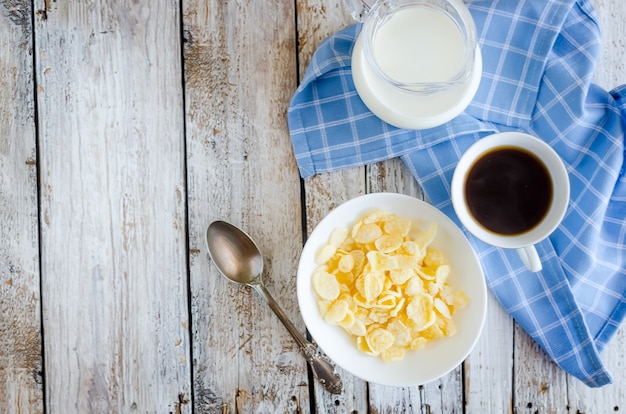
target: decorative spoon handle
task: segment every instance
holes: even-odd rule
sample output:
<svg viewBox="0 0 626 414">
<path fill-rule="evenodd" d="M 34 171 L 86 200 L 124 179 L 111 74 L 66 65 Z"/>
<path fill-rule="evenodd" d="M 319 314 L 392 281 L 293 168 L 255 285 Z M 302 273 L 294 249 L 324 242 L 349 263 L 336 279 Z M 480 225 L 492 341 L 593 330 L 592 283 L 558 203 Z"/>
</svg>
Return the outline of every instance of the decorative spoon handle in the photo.
<svg viewBox="0 0 626 414">
<path fill-rule="evenodd" d="M 336 373 L 331 363 L 317 351 L 317 347 L 305 338 L 289 319 L 262 283 L 249 283 L 253 288 L 266 300 L 270 307 L 295 340 L 310 366 L 314 377 L 318 380 L 327 391 L 334 394 L 341 394 L 343 391 L 343 385 L 341 379 Z"/>
<path fill-rule="evenodd" d="M 333 394 L 341 394 L 343 391 L 343 385 L 340 377 L 339 377 L 331 363 L 317 351 L 317 347 L 313 343 L 308 343 L 305 347 L 301 347 L 300 349 L 311 367 L 313 375 L 323 386 L 326 390 Z"/>
</svg>

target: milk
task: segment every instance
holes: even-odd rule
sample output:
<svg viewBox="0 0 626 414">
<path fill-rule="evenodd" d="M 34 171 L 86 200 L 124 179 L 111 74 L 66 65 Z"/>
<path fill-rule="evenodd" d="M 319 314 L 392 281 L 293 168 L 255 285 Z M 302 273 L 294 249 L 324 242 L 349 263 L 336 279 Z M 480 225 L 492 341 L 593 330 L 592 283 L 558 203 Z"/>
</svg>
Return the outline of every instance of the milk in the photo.
<svg viewBox="0 0 626 414">
<path fill-rule="evenodd" d="M 402 83 L 433 82 L 446 82 L 462 69 L 464 53 L 464 41 L 459 29 L 451 19 L 442 12 L 427 6 L 414 5 L 399 10 L 380 26 L 373 40 L 372 49 L 372 55 L 382 71 L 390 78 Z"/>
<path fill-rule="evenodd" d="M 466 51 L 466 42 L 461 30 L 451 17 L 431 4 L 410 3 L 395 9 L 393 13 L 382 20 L 364 23 L 378 25 L 375 34 L 370 40 L 369 51 L 364 46 L 364 37 L 368 31 L 364 28 L 355 43 L 352 56 L 352 75 L 357 92 L 368 108 L 381 119 L 396 127 L 412 129 L 425 129 L 440 125 L 459 115 L 470 103 L 478 88 L 482 72 L 482 59 L 478 46 L 472 46 L 474 50 Z M 474 57 L 469 70 L 469 77 L 433 93 L 415 93 L 416 85 L 448 82 L 460 72 L 465 70 L 467 52 Z M 371 64 L 371 60 L 375 60 L 379 68 L 391 82 L 380 75 Z M 403 84 L 414 91 L 400 88 L 396 84 Z"/>
</svg>

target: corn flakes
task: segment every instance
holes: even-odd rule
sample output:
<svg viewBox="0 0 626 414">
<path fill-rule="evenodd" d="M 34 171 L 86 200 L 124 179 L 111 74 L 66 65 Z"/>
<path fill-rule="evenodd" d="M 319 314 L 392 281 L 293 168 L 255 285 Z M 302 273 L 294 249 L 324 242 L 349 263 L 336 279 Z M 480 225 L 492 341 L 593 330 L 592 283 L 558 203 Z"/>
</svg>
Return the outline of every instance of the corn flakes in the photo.
<svg viewBox="0 0 626 414">
<path fill-rule="evenodd" d="M 378 356 L 385 361 L 395 361 L 403 358 L 406 351 L 416 351 L 423 348 L 430 341 L 455 334 L 457 329 L 452 319 L 455 312 L 469 303 L 469 299 L 465 293 L 454 289 L 447 280 L 453 270 L 447 263 L 444 253 L 431 245 L 437 234 L 437 223 L 432 223 L 424 229 L 410 219 L 383 211 L 375 211 L 362 216 L 351 228 L 338 227 L 331 233 L 328 243 L 320 248 L 316 256 L 317 267 L 312 278 L 313 288 L 320 298 L 318 306 L 321 315 L 327 323 L 339 326 L 356 338 L 356 348 L 367 354 Z"/>
</svg>

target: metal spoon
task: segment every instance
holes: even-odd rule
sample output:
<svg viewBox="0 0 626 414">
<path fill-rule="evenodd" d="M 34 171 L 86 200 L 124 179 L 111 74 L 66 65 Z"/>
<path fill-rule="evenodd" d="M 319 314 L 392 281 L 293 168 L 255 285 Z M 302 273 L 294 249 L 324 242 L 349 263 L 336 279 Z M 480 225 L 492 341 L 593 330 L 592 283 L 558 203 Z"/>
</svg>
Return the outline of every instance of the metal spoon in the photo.
<svg viewBox="0 0 626 414">
<path fill-rule="evenodd" d="M 318 353 L 315 345 L 305 339 L 272 297 L 265 287 L 262 280 L 263 264 L 263 258 L 259 249 L 250 236 L 236 226 L 223 221 L 214 221 L 208 227 L 206 235 L 209 255 L 222 275 L 235 283 L 247 285 L 253 288 L 266 300 L 270 307 L 287 329 L 298 345 L 300 350 L 311 367 L 313 375 L 323 385 L 325 389 L 334 394 L 340 394 L 343 390 L 342 382 L 330 362 Z"/>
</svg>

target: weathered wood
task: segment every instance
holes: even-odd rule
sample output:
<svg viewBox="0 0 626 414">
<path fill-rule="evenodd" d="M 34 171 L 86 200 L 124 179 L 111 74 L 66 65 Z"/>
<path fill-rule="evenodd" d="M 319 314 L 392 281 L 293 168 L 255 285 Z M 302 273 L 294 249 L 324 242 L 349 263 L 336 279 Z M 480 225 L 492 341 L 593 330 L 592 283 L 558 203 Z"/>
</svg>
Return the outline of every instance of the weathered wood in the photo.
<svg viewBox="0 0 626 414">
<path fill-rule="evenodd" d="M 307 367 L 295 343 L 261 298 L 249 289 L 229 284 L 206 258 L 205 235 L 207 225 L 215 219 L 225 220 L 241 227 L 253 237 L 265 255 L 265 281 L 269 290 L 298 327 L 305 331 L 297 306 L 295 275 L 302 246 L 302 228 L 299 179 L 287 128 L 286 112 L 292 92 L 297 84 L 294 7 L 292 2 L 215 1 L 183 1 L 185 86 L 187 105 L 188 166 L 190 225 L 192 315 L 193 319 L 195 408 L 199 412 L 309 412 Z"/>
<path fill-rule="evenodd" d="M 462 368 L 460 365 L 448 374 L 439 379 L 417 387 L 402 388 L 386 387 L 375 384 L 369 384 L 370 408 L 376 412 L 385 413 L 405 412 L 409 413 L 416 412 L 449 413 L 458 412 L 463 405 L 463 385 Z M 415 179 L 399 159 L 384 161 L 367 167 L 369 192 L 394 192 L 406 194 L 419 198 L 424 199 L 425 195 Z"/>
<path fill-rule="evenodd" d="M 47 410 L 54 413 L 190 412 L 191 386 L 189 364 L 190 347 L 187 309 L 186 210 L 185 167 L 179 6 L 176 1 L 162 0 L 150 2 L 53 2 L 36 0 L 35 45 L 40 151 L 42 284 Z"/>
<path fill-rule="evenodd" d="M 570 412 L 575 413 L 587 414 L 598 413 L 622 413 L 626 408 L 626 362 L 624 356 L 624 352 L 626 349 L 626 330 L 623 326 L 620 330 L 609 344 L 602 354 L 602 358 L 609 369 L 613 377 L 613 383 L 600 389 L 590 388 L 571 376 L 568 377 L 568 403 Z"/>
<path fill-rule="evenodd" d="M 351 198 L 366 193 L 365 168 L 361 167 L 315 176 L 305 181 L 304 185 L 306 230 L 308 235 L 319 222 L 329 211 Z M 298 40 L 299 74 L 303 76 L 313 54 L 319 45 L 326 37 L 353 22 L 349 12 L 342 0 L 327 1 L 311 0 L 297 1 Z M 328 395 L 318 384 L 315 388 L 314 398 L 316 413 L 365 413 L 369 408 L 368 402 L 367 383 L 338 367 L 337 371 L 343 380 L 345 392 L 341 396 Z"/>
<path fill-rule="evenodd" d="M 15 413 L 34 413 L 43 411 L 43 401 L 39 272 L 37 182 L 37 162 L 34 114 L 34 76 L 32 54 L 32 44 L 31 3 L 24 1 L 0 1 L 0 223 L 2 228 L 0 239 L 0 412 Z"/>
<path fill-rule="evenodd" d="M 465 387 L 466 409 L 468 413 L 503 413 L 511 411 L 514 388 L 513 383 L 513 355 L 514 351 L 513 342 L 514 323 L 511 318 L 492 295 L 488 293 L 488 309 L 484 329 L 475 348 L 466 360 L 464 365 L 465 373 Z"/>
<path fill-rule="evenodd" d="M 317 175 L 306 180 L 305 185 L 306 224 L 307 234 L 311 233 L 320 220 L 332 210 L 344 202 L 359 195 L 364 194 L 365 187 L 364 174 L 364 167 Z M 363 413 L 368 412 L 369 405 L 368 400 L 367 383 L 337 366 L 337 372 L 341 376 L 344 386 L 344 393 L 338 396 L 325 393 L 321 386 L 316 385 L 314 397 L 316 413 Z"/>
<path fill-rule="evenodd" d="M 557 413 L 566 411 L 568 406 L 567 395 L 567 374 L 548 358 L 541 348 L 517 325 L 515 325 L 514 336 L 514 363 L 515 371 L 513 385 L 513 411 L 520 413 Z"/>
<path fill-rule="evenodd" d="M 600 55 L 596 69 L 594 81 L 609 90 L 626 82 L 626 25 L 623 24 L 626 13 L 626 3 L 619 0 L 591 0 L 595 7 L 602 35 Z"/>
<path fill-rule="evenodd" d="M 0 412 L 225 413 L 247 412 L 390 413 L 606 413 L 626 410 L 626 330 L 623 326 L 601 356 L 614 377 L 614 384 L 592 390 L 556 367 L 490 295 L 488 317 L 483 335 L 467 360 L 450 374 L 421 387 L 395 388 L 369 384 L 339 369 L 346 388 L 341 396 L 330 395 L 317 383 L 310 384 L 308 369 L 287 332 L 261 299 L 248 289 L 228 283 L 208 260 L 205 243 L 206 226 L 214 219 L 230 220 L 252 234 L 266 256 L 266 285 L 303 333 L 295 292 L 295 276 L 303 239 L 334 206 L 366 192 L 392 191 L 423 197 L 418 185 L 398 159 L 317 176 L 300 183 L 287 131 L 286 110 L 297 83 L 322 39 L 352 22 L 344 0 L 309 0 L 268 2 L 196 0 L 70 2 L 39 0 L 30 2 L 0 0 L 0 333 Z M 603 32 L 603 48 L 595 79 L 608 90 L 626 81 L 625 3 L 620 0 L 594 0 Z"/>
</svg>

